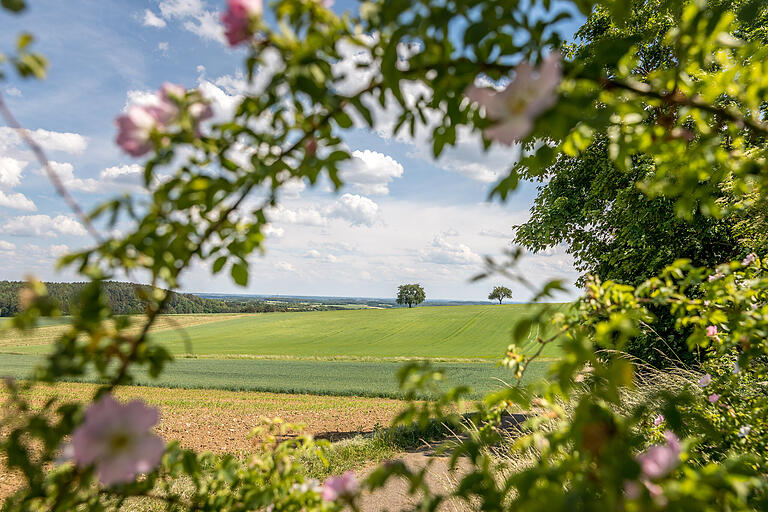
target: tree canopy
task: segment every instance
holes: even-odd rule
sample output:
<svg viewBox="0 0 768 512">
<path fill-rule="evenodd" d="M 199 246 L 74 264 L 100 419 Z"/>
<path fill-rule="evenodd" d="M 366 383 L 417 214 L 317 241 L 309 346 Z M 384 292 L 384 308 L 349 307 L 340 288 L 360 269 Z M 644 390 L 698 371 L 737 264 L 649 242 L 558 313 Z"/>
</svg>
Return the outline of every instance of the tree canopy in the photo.
<svg viewBox="0 0 768 512">
<path fill-rule="evenodd" d="M 423 302 L 426 298 L 425 292 L 423 288 L 420 284 L 405 284 L 398 287 L 396 300 L 397 304 L 406 305 L 410 308 Z"/>
<path fill-rule="evenodd" d="M 500 305 L 504 299 L 508 298 L 512 298 L 512 291 L 508 288 L 504 286 L 495 286 L 491 292 L 488 297 L 489 300 L 498 300 Z"/>
</svg>

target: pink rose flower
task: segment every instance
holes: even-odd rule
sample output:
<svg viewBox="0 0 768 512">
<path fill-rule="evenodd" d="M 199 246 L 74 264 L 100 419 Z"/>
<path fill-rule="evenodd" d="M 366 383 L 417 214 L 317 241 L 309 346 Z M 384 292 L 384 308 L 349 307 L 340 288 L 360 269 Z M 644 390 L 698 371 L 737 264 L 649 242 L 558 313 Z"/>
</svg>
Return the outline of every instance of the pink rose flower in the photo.
<svg viewBox="0 0 768 512">
<path fill-rule="evenodd" d="M 716 337 L 718 333 L 718 329 L 717 326 L 713 325 L 709 325 L 706 329 L 706 333 L 708 337 Z"/>
<path fill-rule="evenodd" d="M 665 417 L 662 415 L 660 414 L 655 417 L 654 422 L 653 422 L 655 426 L 659 426 L 660 425 L 665 421 Z"/>
<path fill-rule="evenodd" d="M 161 97 L 167 101 L 173 103 L 174 100 L 179 101 L 183 100 L 186 96 L 186 89 L 184 86 L 170 83 L 166 82 L 161 86 L 160 93 Z"/>
<path fill-rule="evenodd" d="M 742 266 L 748 266 L 755 262 L 757 260 L 757 256 L 755 253 L 751 253 L 747 256 L 746 256 L 742 262 Z"/>
<path fill-rule="evenodd" d="M 251 38 L 253 34 L 252 23 L 253 18 L 261 15 L 263 7 L 262 0 L 228 0 L 228 11 L 222 14 L 221 21 L 225 28 L 225 35 L 230 46 L 235 46 Z"/>
<path fill-rule="evenodd" d="M 336 501 L 338 498 L 354 496 L 358 491 L 359 486 L 355 476 L 351 470 L 341 475 L 328 478 L 324 483 L 322 494 L 323 501 Z"/>
<path fill-rule="evenodd" d="M 642 474 L 648 479 L 655 479 L 664 476 L 674 469 L 679 463 L 681 449 L 680 442 L 676 435 L 670 431 L 666 431 L 664 435 L 667 443 L 663 445 L 654 445 L 642 454 L 638 455 L 637 460 L 641 467 Z"/>
<path fill-rule="evenodd" d="M 712 378 L 710 374 L 704 374 L 699 380 L 699 386 L 704 387 L 708 386 L 712 381 Z"/>
<path fill-rule="evenodd" d="M 485 130 L 484 134 L 487 138 L 496 140 L 504 144 L 510 145 L 528 135 L 532 129 L 535 118 L 555 104 L 557 97 L 556 90 L 561 80 L 560 63 L 561 58 L 559 52 L 551 52 L 538 69 L 534 70 L 526 60 L 516 67 L 515 77 L 504 90 L 499 92 L 490 88 L 469 87 L 466 94 L 469 99 L 484 107 L 488 118 L 499 122 L 495 125 Z"/>
<path fill-rule="evenodd" d="M 178 108 L 164 97 L 160 96 L 152 105 L 129 105 L 127 112 L 117 117 L 116 122 L 119 131 L 115 142 L 127 153 L 135 157 L 142 156 L 151 150 L 153 146 L 151 137 L 153 132 L 163 130 L 178 114 Z"/>
<path fill-rule="evenodd" d="M 708 396 L 709 403 L 715 403 L 719 400 L 720 396 L 719 394 L 714 393 Z"/>
<path fill-rule="evenodd" d="M 149 472 L 159 464 L 164 450 L 164 444 L 161 438 L 152 433 L 151 428 L 159 421 L 159 411 L 155 408 L 149 407 L 139 400 L 123 404 L 115 400 L 111 395 L 107 394 L 89 406 L 85 413 L 85 421 L 73 432 L 72 441 L 75 463 L 82 468 L 94 465 L 99 479 L 105 486 L 134 481 L 137 474 Z"/>
</svg>

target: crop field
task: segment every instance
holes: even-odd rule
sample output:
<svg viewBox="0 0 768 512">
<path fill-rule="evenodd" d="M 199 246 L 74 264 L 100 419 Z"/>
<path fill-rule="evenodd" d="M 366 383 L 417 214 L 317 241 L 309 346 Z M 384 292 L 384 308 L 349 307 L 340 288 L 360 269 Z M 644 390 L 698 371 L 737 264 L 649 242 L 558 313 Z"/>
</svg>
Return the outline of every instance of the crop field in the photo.
<svg viewBox="0 0 768 512">
<path fill-rule="evenodd" d="M 163 317 L 152 332 L 152 340 L 165 346 L 178 357 L 157 381 L 138 371 L 134 381 L 141 385 L 186 388 L 389 397 L 400 397 L 396 376 L 403 359 L 430 359 L 447 374 L 444 386 L 463 385 L 471 387 L 476 398 L 512 379 L 510 373 L 494 364 L 511 340 L 510 333 L 515 321 L 529 310 L 529 305 L 489 305 L 328 311 L 239 315 L 183 315 Z M 9 331 L 0 334 L 0 376 L 26 377 L 65 325 L 47 325 L 23 336 Z M 542 361 L 533 363 L 525 379 L 542 379 L 551 360 L 557 356 L 558 348 L 553 345 L 544 351 Z M 538 347 L 537 339 L 546 332 L 530 332 L 522 350 L 530 353 Z M 82 380 L 93 381 L 94 376 L 85 376 Z"/>
<path fill-rule="evenodd" d="M 176 388 L 218 389 L 234 391 L 267 391 L 287 393 L 306 393 L 318 395 L 341 395 L 400 398 L 396 374 L 403 363 L 392 361 L 335 361 L 313 360 L 249 359 L 192 359 L 180 358 L 169 365 L 164 373 L 156 381 L 141 371 L 135 374 L 135 382 L 140 385 Z M 473 397 L 477 398 L 513 379 L 510 372 L 489 362 L 438 362 L 433 365 L 445 371 L 444 389 L 458 385 L 466 385 L 473 389 Z M 31 368 L 39 361 L 38 356 L 2 354 L 0 358 L 0 375 L 21 378 L 28 376 Z M 525 379 L 539 379 L 544 375 L 549 363 L 545 361 L 533 363 L 526 375 Z M 84 380 L 89 381 L 94 379 L 86 376 Z"/>
</svg>

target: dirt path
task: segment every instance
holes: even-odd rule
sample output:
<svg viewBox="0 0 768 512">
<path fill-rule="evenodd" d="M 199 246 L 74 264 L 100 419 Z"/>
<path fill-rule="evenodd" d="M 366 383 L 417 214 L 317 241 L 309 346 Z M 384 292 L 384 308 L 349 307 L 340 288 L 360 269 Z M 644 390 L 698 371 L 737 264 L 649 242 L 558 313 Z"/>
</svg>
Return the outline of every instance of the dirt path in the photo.
<svg viewBox="0 0 768 512">
<path fill-rule="evenodd" d="M 430 463 L 430 468 L 427 473 L 426 482 L 430 490 L 434 493 L 445 493 L 454 488 L 459 480 L 469 471 L 469 463 L 462 459 L 454 470 L 450 470 L 450 457 L 446 455 L 437 455 L 430 449 L 426 448 L 418 451 L 401 454 L 397 459 L 403 461 L 410 471 L 419 471 Z M 406 479 L 399 477 L 392 477 L 384 487 L 373 492 L 367 492 L 363 494 L 360 505 L 363 512 L 378 512 L 403 510 L 412 507 L 418 503 L 421 497 L 420 493 L 413 496 L 409 494 L 409 483 Z M 437 509 L 442 512 L 462 512 L 471 510 L 465 502 L 455 499 L 445 503 Z M 366 476 L 376 468 L 370 468 L 360 473 L 361 478 Z"/>
</svg>

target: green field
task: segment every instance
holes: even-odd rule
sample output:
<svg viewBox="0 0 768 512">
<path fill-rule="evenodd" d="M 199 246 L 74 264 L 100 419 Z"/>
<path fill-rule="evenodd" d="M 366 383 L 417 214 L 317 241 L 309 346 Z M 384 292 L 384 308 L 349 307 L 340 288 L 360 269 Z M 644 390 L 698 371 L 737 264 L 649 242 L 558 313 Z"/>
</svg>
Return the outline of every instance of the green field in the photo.
<svg viewBox="0 0 768 512">
<path fill-rule="evenodd" d="M 353 356 L 362 357 L 477 358 L 499 358 L 510 341 L 510 332 L 516 319 L 531 307 L 527 305 L 457 306 L 385 309 L 266 314 L 256 315 L 197 326 L 186 329 L 194 354 L 249 355 L 279 355 L 299 357 Z M 180 333 L 170 330 L 156 334 L 153 338 L 178 354 L 188 352 Z M 529 334 L 529 342 L 522 347 L 529 349 L 535 345 L 535 340 L 541 333 L 534 331 Z M 553 346 L 546 355 L 556 355 L 558 349 Z"/>
<path fill-rule="evenodd" d="M 378 362 L 283 360 L 178 359 L 169 365 L 159 379 L 152 379 L 143 372 L 137 372 L 135 382 L 139 385 L 186 388 L 219 389 L 234 391 L 268 391 L 286 393 L 304 393 L 324 395 L 344 395 L 401 398 L 395 375 L 403 363 L 382 361 Z M 502 385 L 499 379 L 509 382 L 513 382 L 510 372 L 491 363 L 435 363 L 436 368 L 444 369 L 446 377 L 445 388 L 458 385 L 466 385 L 474 390 L 473 397 L 477 398 Z M 31 368 L 40 360 L 37 356 L 3 354 L 0 363 L 0 375 L 21 378 L 28 376 Z M 534 363 L 526 379 L 541 379 L 549 363 Z M 95 380 L 87 378 L 77 380 L 91 382 Z"/>
<path fill-rule="evenodd" d="M 438 364 L 447 370 L 449 383 L 469 385 L 480 394 L 500 385 L 498 379 L 509 380 L 509 373 L 491 363 L 500 358 L 511 339 L 511 330 L 516 320 L 531 309 L 528 305 L 454 306 L 256 314 L 224 317 L 219 321 L 209 314 L 204 320 L 190 316 L 178 318 L 184 330 L 166 328 L 152 334 L 152 340 L 163 345 L 180 357 L 157 382 L 144 375 L 137 376 L 138 383 L 145 385 L 328 394 L 349 394 L 373 396 L 397 396 L 396 371 L 403 364 L 391 359 L 400 358 L 444 360 Z M 0 375 L 26 376 L 37 357 L 46 353 L 59 328 L 51 326 L 38 330 L 45 334 L 27 338 L 6 334 L 0 338 Z M 554 344 L 542 353 L 545 361 L 531 368 L 529 378 L 541 378 L 548 363 L 559 354 Z M 531 353 L 538 347 L 537 338 L 547 333 L 532 331 L 522 345 L 524 351 Z"/>
</svg>

